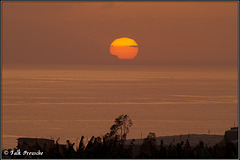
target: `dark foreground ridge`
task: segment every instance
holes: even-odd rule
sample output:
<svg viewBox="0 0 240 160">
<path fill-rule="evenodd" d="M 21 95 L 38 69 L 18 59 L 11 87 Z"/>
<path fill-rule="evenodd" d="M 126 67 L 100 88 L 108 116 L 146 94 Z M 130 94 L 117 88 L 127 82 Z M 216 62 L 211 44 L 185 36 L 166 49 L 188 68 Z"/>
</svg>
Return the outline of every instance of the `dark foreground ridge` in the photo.
<svg viewBox="0 0 240 160">
<path fill-rule="evenodd" d="M 182 158 L 191 159 L 196 158 L 200 159 L 205 158 L 211 158 L 216 159 L 220 158 L 229 159 L 238 159 L 238 141 L 237 136 L 238 132 L 238 128 L 234 127 L 224 133 L 226 135 L 195 134 L 171 136 L 160 137 L 156 137 L 155 133 L 150 132 L 146 138 L 142 139 L 137 139 L 127 140 L 126 138 L 132 123 L 131 119 L 126 115 L 121 115 L 115 119 L 114 124 L 110 129 L 110 132 L 102 137 L 92 137 L 86 144 L 83 135 L 79 144 L 71 143 L 68 139 L 66 144 L 58 144 L 59 139 L 55 141 L 50 139 L 38 138 L 18 138 L 18 144 L 17 148 L 5 150 L 2 151 L 3 158 L 11 159 L 30 158 L 57 159 L 65 158 L 66 159 L 96 159 L 100 158 L 123 159 L 142 158 L 146 159 L 154 158 L 158 159 L 175 158 Z"/>
</svg>

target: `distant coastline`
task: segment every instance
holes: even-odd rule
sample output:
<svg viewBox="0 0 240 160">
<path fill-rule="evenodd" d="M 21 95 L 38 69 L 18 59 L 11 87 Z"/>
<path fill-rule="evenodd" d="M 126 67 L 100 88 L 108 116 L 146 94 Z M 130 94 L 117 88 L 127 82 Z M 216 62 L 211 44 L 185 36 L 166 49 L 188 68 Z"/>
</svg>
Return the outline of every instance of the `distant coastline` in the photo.
<svg viewBox="0 0 240 160">
<path fill-rule="evenodd" d="M 180 135 L 164 136 L 156 137 L 157 145 L 160 145 L 160 141 L 163 140 L 164 144 L 165 145 L 176 144 L 181 142 L 182 141 L 186 141 L 188 139 L 191 146 L 194 146 L 198 144 L 200 140 L 201 141 L 202 141 L 209 146 L 213 146 L 224 139 L 224 135 L 206 134 L 183 134 L 185 135 Z M 143 142 L 144 138 L 142 139 L 135 139 L 135 145 L 141 145 Z M 127 139 L 125 145 L 130 144 L 132 139 Z"/>
</svg>

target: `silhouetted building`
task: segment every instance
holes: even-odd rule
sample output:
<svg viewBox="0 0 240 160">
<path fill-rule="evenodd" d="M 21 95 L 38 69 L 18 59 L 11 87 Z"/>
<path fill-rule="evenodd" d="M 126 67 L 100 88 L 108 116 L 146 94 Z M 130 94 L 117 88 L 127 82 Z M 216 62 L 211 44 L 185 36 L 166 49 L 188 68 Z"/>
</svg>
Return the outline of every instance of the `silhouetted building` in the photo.
<svg viewBox="0 0 240 160">
<path fill-rule="evenodd" d="M 20 149 L 22 151 L 26 150 L 29 151 L 35 151 L 35 152 L 39 150 L 46 153 L 49 153 L 50 149 L 54 147 L 54 140 L 41 138 L 20 138 L 16 139 L 18 140 L 18 149 Z"/>
<path fill-rule="evenodd" d="M 238 145 L 238 127 L 233 127 L 229 130 L 225 131 L 224 140 L 227 142 L 232 142 L 235 146 L 236 148 Z"/>
<path fill-rule="evenodd" d="M 225 136 L 224 136 L 226 141 L 229 142 L 233 141 L 238 140 L 238 127 L 233 127 L 229 130 L 225 131 Z"/>
</svg>

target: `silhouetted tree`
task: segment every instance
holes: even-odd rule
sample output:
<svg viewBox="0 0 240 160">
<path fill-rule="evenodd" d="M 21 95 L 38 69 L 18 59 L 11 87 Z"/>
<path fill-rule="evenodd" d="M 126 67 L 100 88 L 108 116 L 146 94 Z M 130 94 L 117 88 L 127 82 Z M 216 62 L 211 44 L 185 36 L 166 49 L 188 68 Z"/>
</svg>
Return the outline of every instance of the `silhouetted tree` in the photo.
<svg viewBox="0 0 240 160">
<path fill-rule="evenodd" d="M 156 137 L 155 133 L 150 132 L 147 137 L 147 139 L 146 137 L 143 141 L 143 143 L 140 147 L 140 151 L 139 158 L 156 158 L 157 154 L 157 144 Z"/>
<path fill-rule="evenodd" d="M 67 151 L 66 149 L 67 155 L 66 153 L 68 159 L 69 158 L 75 158 L 76 156 L 76 152 L 73 147 L 75 144 L 76 143 L 71 143 L 68 139 L 67 142 Z"/>
<path fill-rule="evenodd" d="M 128 115 L 123 115 L 123 114 L 121 115 L 117 118 L 115 119 L 114 123 L 111 127 L 110 129 L 110 133 L 107 133 L 106 136 L 107 136 L 111 139 L 113 139 L 117 137 L 117 139 L 124 140 L 126 140 L 127 133 L 129 133 L 129 129 L 132 125 L 133 124 L 131 119 L 130 119 Z"/>
<path fill-rule="evenodd" d="M 161 138 L 160 145 L 160 150 L 159 150 L 157 158 L 166 158 L 167 152 L 167 150 L 165 146 L 164 147 L 164 143 L 162 139 Z"/>
<path fill-rule="evenodd" d="M 83 158 L 85 147 L 83 140 L 84 140 L 84 136 L 82 136 L 80 142 L 79 141 L 79 146 L 77 152 L 78 158 Z"/>
</svg>

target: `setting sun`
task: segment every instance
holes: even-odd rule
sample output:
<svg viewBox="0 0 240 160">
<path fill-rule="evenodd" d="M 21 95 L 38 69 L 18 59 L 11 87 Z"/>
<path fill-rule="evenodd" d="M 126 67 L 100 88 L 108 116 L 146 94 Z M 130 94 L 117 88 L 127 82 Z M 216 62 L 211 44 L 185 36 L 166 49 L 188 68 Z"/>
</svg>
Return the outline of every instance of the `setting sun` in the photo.
<svg viewBox="0 0 240 160">
<path fill-rule="evenodd" d="M 134 40 L 129 38 L 128 38 L 125 37 L 116 39 L 111 43 L 110 48 L 110 52 L 112 55 L 116 55 L 119 59 L 134 59 L 138 53 L 138 45 Z"/>
<path fill-rule="evenodd" d="M 215 159 L 239 159 L 239 91 L 239 59 L 238 48 L 239 4 L 235 2 L 200 2 L 196 3 L 186 2 L 129 1 L 71 1 L 62 3 L 56 2 L 23 2 L 6 0 L 1 3 L 2 11 L 2 86 L 1 95 L 2 125 L 1 141 L 2 152 L 0 159 L 120 159 Z"/>
</svg>

